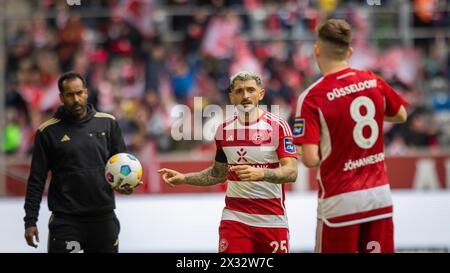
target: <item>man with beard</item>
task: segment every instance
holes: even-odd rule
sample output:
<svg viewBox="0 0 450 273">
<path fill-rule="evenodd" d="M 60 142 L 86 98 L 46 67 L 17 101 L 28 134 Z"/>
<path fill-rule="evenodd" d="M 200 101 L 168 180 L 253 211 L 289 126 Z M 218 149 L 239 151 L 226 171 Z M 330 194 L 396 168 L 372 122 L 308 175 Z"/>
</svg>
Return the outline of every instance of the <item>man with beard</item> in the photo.
<svg viewBox="0 0 450 273">
<path fill-rule="evenodd" d="M 215 139 L 217 148 L 214 165 L 200 172 L 183 174 L 171 169 L 158 170 L 166 184 L 173 186 L 183 184 L 202 186 L 210 186 L 228 181 L 225 201 L 226 205 L 223 211 L 219 231 L 219 253 L 285 253 L 289 251 L 289 235 L 287 219 L 284 203 L 284 184 L 295 182 L 297 175 L 296 151 L 291 131 L 286 121 L 275 115 L 260 108 L 259 103 L 263 98 L 265 94 L 260 77 L 255 73 L 243 71 L 238 73 L 231 78 L 229 98 L 236 107 L 236 115 L 219 126 Z"/>
<path fill-rule="evenodd" d="M 120 229 L 120 224 L 114 212 L 115 206 L 114 192 L 104 177 L 104 168 L 107 161 L 112 155 L 126 151 L 126 147 L 119 127 L 114 117 L 105 113 L 96 112 L 92 105 L 87 103 L 88 93 L 85 80 L 78 72 L 68 72 L 59 77 L 58 84 L 62 105 L 58 109 L 53 118 L 43 123 L 36 132 L 30 173 L 28 181 L 24 208 L 26 213 L 25 220 L 25 238 L 29 246 L 37 247 L 34 238 L 39 243 L 39 234 L 36 226 L 43 192 L 49 169 L 52 175 L 48 195 L 48 206 L 52 213 L 49 222 L 48 252 L 77 252 L 82 250 L 86 252 L 118 252 L 118 236 Z M 129 194 L 134 190 L 128 187 L 113 189 L 124 194 Z"/>
</svg>

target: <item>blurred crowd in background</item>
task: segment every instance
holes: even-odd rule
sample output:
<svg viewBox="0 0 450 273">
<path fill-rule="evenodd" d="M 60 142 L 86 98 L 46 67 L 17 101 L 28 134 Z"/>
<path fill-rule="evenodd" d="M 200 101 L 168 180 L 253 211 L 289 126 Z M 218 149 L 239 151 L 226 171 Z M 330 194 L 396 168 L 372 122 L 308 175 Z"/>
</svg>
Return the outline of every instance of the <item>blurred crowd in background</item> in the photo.
<svg viewBox="0 0 450 273">
<path fill-rule="evenodd" d="M 171 136 L 171 125 L 178 117 L 171 110 L 176 104 L 183 104 L 193 109 L 211 104 L 228 105 L 229 76 L 241 70 L 250 70 L 262 74 L 266 95 L 263 104 L 279 106 L 281 116 L 292 122 L 298 97 L 304 89 L 320 77 L 312 52 L 315 27 L 329 17 L 346 19 L 354 28 L 354 54 L 350 65 L 362 69 L 371 69 L 381 76 L 409 101 L 408 111 L 410 115 L 408 122 L 402 125 L 385 125 L 386 149 L 387 154 L 405 154 L 424 149 L 440 151 L 450 147 L 450 34 L 450 1 L 428 0 L 406 1 L 410 11 L 406 11 L 408 25 L 401 26 L 401 7 L 405 1 L 381 1 L 382 6 L 369 6 L 366 1 L 306 0 L 265 1 L 261 0 L 175 0 L 169 1 L 147 0 L 81 0 L 81 6 L 70 6 L 64 1 L 49 0 L 29 1 L 14 0 L 3 3 L 7 11 L 4 23 L 6 35 L 6 120 L 4 149 L 6 153 L 26 155 L 31 152 L 35 130 L 40 124 L 51 117 L 56 107 L 60 104 L 56 82 L 61 73 L 74 69 L 87 77 L 89 100 L 98 110 L 116 115 L 130 150 L 138 150 L 149 141 L 154 142 L 160 153 L 185 150 L 198 151 L 214 145 L 206 141 L 174 141 Z M 193 97 L 202 97 L 202 106 L 193 105 Z M 201 124 L 193 124 L 188 130 L 201 130 Z"/>
</svg>

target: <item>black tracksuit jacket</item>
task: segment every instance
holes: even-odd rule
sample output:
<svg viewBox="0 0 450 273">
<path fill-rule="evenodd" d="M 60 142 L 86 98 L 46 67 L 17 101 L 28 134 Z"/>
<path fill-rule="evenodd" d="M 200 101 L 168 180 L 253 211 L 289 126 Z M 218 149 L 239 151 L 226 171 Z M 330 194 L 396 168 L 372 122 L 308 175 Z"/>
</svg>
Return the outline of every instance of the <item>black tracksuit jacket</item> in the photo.
<svg viewBox="0 0 450 273">
<path fill-rule="evenodd" d="M 59 107 L 53 118 L 41 125 L 36 133 L 30 173 L 28 181 L 24 207 L 26 215 L 24 219 L 26 227 L 35 226 L 37 221 L 42 197 L 48 172 L 51 171 L 51 180 L 48 193 L 48 205 L 50 210 L 55 213 L 83 217 L 93 217 L 112 213 L 115 208 L 114 192 L 105 178 L 104 171 L 107 160 L 116 153 L 126 152 L 126 147 L 119 126 L 114 117 L 108 114 L 96 112 L 92 105 L 88 104 L 87 115 L 80 121 L 73 121 L 63 106 Z"/>
</svg>

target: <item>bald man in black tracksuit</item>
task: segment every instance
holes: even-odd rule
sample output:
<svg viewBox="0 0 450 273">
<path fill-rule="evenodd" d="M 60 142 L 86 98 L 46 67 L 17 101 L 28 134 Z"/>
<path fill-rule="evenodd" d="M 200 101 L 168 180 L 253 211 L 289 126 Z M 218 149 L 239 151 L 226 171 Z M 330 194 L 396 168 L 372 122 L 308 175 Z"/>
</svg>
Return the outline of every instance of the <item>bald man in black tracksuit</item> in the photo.
<svg viewBox="0 0 450 273">
<path fill-rule="evenodd" d="M 115 205 L 114 191 L 104 177 L 104 168 L 109 157 L 117 153 L 126 152 L 126 147 L 118 124 L 112 115 L 96 112 L 91 104 L 87 104 L 87 92 L 85 80 L 77 72 L 70 72 L 63 75 L 58 82 L 61 100 L 64 105 L 59 107 L 53 118 L 43 123 L 36 132 L 35 143 L 25 201 L 25 235 L 28 245 L 36 247 L 34 237 L 39 241 L 38 232 L 36 227 L 42 195 L 49 170 L 52 174 L 48 195 L 48 205 L 52 213 L 49 223 L 49 229 L 48 252 L 77 252 L 81 250 L 85 252 L 118 252 L 118 236 L 120 229 L 120 224 L 114 213 Z M 120 193 L 130 194 L 133 189 L 116 189 Z"/>
</svg>

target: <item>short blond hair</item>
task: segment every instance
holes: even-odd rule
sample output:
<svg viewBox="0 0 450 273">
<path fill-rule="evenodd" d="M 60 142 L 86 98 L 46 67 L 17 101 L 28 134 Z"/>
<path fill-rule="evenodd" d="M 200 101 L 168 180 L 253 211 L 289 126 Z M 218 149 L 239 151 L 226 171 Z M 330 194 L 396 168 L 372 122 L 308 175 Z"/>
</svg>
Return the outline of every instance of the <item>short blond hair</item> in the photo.
<svg viewBox="0 0 450 273">
<path fill-rule="evenodd" d="M 329 19 L 323 24 L 318 27 L 317 32 L 318 40 L 320 44 L 322 44 L 325 51 L 324 53 L 329 57 L 333 59 L 341 60 L 347 58 L 347 53 L 351 46 L 352 36 L 352 28 L 345 20 L 337 19 Z"/>
<path fill-rule="evenodd" d="M 232 76 L 230 79 L 230 91 L 232 91 L 234 87 L 235 82 L 238 81 L 242 81 L 255 80 L 256 84 L 257 82 L 258 87 L 262 88 L 262 82 L 261 78 L 257 73 L 249 71 L 240 71 Z"/>
</svg>

